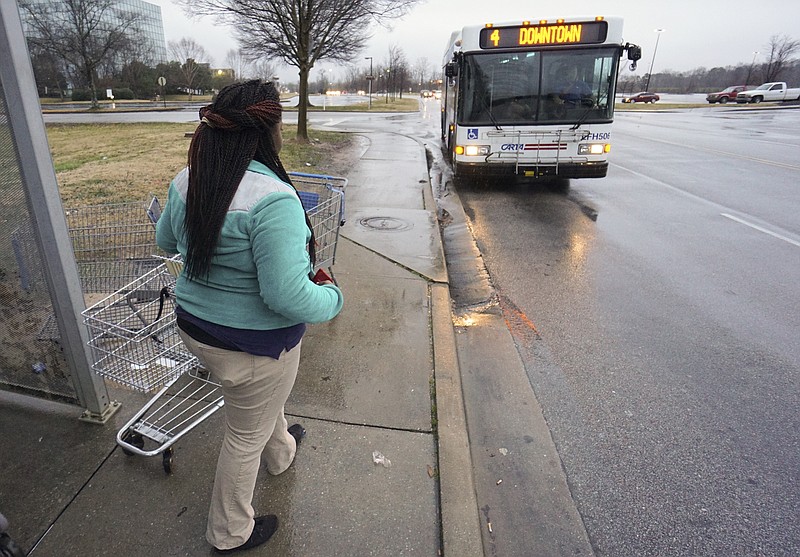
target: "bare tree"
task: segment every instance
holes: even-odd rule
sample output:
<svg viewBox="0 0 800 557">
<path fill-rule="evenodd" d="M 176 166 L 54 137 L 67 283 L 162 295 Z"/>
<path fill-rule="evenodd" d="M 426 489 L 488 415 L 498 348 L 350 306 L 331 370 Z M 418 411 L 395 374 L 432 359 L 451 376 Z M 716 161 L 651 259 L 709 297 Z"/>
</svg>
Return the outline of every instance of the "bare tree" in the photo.
<svg viewBox="0 0 800 557">
<path fill-rule="evenodd" d="M 91 90 L 93 108 L 98 107 L 96 85 L 98 70 L 105 64 L 114 65 L 116 57 L 133 43 L 132 38 L 138 31 L 138 25 L 143 17 L 139 14 L 119 8 L 115 0 L 62 0 L 58 2 L 40 2 L 33 0 L 20 0 L 19 5 L 28 27 L 28 40 L 34 46 L 49 53 L 66 65 L 69 73 L 79 80 L 78 85 L 87 87 Z"/>
<path fill-rule="evenodd" d="M 766 54 L 767 61 L 764 67 L 764 82 L 776 81 L 781 75 L 794 54 L 800 49 L 800 41 L 792 39 L 786 35 L 773 35 L 766 47 L 767 55 Z"/>
<path fill-rule="evenodd" d="M 241 50 L 233 49 L 229 49 L 226 55 L 225 64 L 234 71 L 235 79 L 237 80 L 241 80 L 249 63 Z"/>
<path fill-rule="evenodd" d="M 191 100 L 194 89 L 203 69 L 202 64 L 209 60 L 209 56 L 203 47 L 193 39 L 184 37 L 178 41 L 169 41 L 168 48 L 171 56 L 180 63 L 182 83 L 188 90 L 189 98 Z"/>
<path fill-rule="evenodd" d="M 251 56 L 279 60 L 299 70 L 299 107 L 297 137 L 307 142 L 308 77 L 316 62 L 323 60 L 346 62 L 361 50 L 370 37 L 369 28 L 373 22 L 384 22 L 402 16 L 420 0 L 177 0 L 189 15 L 197 16 L 210 15 L 234 26 L 236 36 L 243 49 Z"/>
<path fill-rule="evenodd" d="M 427 57 L 418 57 L 412 68 L 413 80 L 415 80 L 419 89 L 426 89 L 434 74 L 429 61 Z"/>
<path fill-rule="evenodd" d="M 250 69 L 248 77 L 257 78 L 267 81 L 273 80 L 276 74 L 276 68 L 275 64 L 264 58 L 250 61 Z"/>
<path fill-rule="evenodd" d="M 402 48 L 396 45 L 390 45 L 387 58 L 385 63 L 386 65 L 388 92 L 391 92 L 394 98 L 399 93 L 400 98 L 402 98 L 402 92 L 408 76 L 408 67 L 404 52 Z"/>
<path fill-rule="evenodd" d="M 59 60 L 50 53 L 39 49 L 31 48 L 30 51 L 31 61 L 39 94 L 41 96 L 50 96 L 57 92 L 62 101 L 64 98 L 64 94 L 67 88 L 66 75 L 63 61 Z"/>
</svg>

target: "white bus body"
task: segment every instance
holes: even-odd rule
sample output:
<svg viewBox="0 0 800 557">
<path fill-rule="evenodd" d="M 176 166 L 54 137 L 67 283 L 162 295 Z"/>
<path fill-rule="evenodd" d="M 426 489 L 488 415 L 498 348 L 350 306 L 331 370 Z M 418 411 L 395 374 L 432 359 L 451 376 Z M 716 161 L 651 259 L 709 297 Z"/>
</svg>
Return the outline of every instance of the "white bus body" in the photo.
<svg viewBox="0 0 800 557">
<path fill-rule="evenodd" d="M 453 33 L 444 56 L 442 111 L 442 139 L 457 178 L 471 175 L 581 178 L 606 176 L 608 167 L 607 158 L 611 143 L 615 93 L 620 57 L 625 50 L 633 64 L 642 56 L 638 46 L 622 43 L 622 18 L 573 17 L 569 18 L 469 26 Z"/>
</svg>

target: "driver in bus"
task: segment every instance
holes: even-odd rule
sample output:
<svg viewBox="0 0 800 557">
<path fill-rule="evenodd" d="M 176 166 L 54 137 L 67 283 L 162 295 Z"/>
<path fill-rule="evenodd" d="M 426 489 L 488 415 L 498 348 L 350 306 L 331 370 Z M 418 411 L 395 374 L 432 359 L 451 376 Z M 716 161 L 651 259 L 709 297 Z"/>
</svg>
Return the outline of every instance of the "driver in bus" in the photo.
<svg viewBox="0 0 800 557">
<path fill-rule="evenodd" d="M 557 104 L 562 104 L 568 108 L 572 108 L 582 106 L 592 106 L 594 100 L 591 88 L 586 82 L 579 78 L 578 72 L 578 68 L 574 66 L 567 66 L 561 75 L 557 87 L 558 94 L 555 100 Z"/>
</svg>

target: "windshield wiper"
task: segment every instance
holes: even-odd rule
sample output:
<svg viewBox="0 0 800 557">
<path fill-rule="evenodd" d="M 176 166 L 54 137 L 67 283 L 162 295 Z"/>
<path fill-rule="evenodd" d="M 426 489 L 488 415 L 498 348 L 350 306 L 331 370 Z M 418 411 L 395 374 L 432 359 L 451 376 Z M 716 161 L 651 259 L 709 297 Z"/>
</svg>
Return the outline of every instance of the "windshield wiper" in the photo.
<svg viewBox="0 0 800 557">
<path fill-rule="evenodd" d="M 482 103 L 485 110 L 486 110 L 490 120 L 495 127 L 499 131 L 503 131 L 497 120 L 494 116 L 492 109 L 487 102 L 484 96 L 480 94 L 480 99 Z"/>
<path fill-rule="evenodd" d="M 570 129 L 570 130 L 574 131 L 578 129 L 585 121 L 590 113 L 594 110 L 594 107 L 589 107 L 583 112 L 578 120 Z"/>
</svg>

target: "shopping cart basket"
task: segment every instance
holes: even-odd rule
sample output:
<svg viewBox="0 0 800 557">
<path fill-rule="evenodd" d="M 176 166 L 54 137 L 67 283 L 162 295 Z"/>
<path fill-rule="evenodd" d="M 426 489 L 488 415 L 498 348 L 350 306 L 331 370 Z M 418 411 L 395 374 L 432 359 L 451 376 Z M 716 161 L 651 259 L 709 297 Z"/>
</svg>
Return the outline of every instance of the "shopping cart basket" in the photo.
<svg viewBox="0 0 800 557">
<path fill-rule="evenodd" d="M 83 292 L 110 294 L 159 264 L 151 255 L 162 253 L 156 244 L 152 224 L 145 215 L 147 202 L 134 202 L 84 206 L 65 209 L 64 213 Z M 36 246 L 35 234 L 31 223 L 26 221 L 11 233 L 12 249 L 18 265 L 21 285 L 28 292 L 45 283 L 40 255 Z"/>
<path fill-rule="evenodd" d="M 127 454 L 150 456 L 161 454 L 165 471 L 172 472 L 173 457 L 172 444 L 224 405 L 218 385 L 210 380 L 194 355 L 185 348 L 179 337 L 174 310 L 174 291 L 175 275 L 168 270 L 181 267 L 173 261 L 161 264 L 116 292 L 86 309 L 83 314 L 90 336 L 89 344 L 94 356 L 93 369 L 102 376 L 142 392 L 150 392 L 159 389 L 155 396 L 120 429 L 117 435 L 117 442 Z"/>
<path fill-rule="evenodd" d="M 344 201 L 345 189 L 347 182 L 346 178 L 323 175 L 290 172 L 289 175 L 299 195 L 311 222 L 316 242 L 316 260 L 315 269 L 326 268 L 330 270 L 334 263 L 340 228 L 345 223 L 344 214 L 345 205 Z"/>
</svg>

